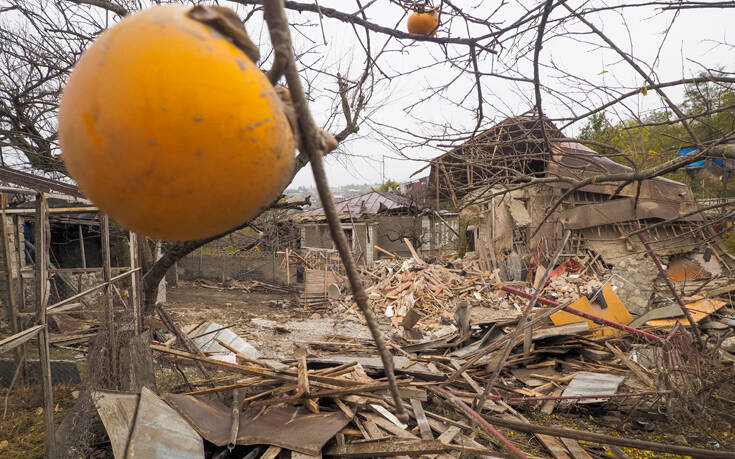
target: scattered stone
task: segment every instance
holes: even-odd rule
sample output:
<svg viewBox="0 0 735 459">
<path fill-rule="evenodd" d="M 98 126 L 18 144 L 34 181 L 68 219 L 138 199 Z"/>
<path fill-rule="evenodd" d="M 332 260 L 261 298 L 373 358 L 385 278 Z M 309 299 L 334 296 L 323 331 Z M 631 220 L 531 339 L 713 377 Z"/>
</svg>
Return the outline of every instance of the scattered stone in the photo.
<svg viewBox="0 0 735 459">
<path fill-rule="evenodd" d="M 730 353 L 734 353 L 735 355 L 735 336 L 730 337 L 722 341 L 721 348 L 724 350 Z"/>
</svg>

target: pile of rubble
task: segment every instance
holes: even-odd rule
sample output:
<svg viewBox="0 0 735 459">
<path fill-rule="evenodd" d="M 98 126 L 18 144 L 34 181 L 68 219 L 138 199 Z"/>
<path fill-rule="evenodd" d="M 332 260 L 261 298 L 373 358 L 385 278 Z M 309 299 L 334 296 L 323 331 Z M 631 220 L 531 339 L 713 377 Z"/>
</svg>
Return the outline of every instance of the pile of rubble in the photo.
<svg viewBox="0 0 735 459">
<path fill-rule="evenodd" d="M 717 366 L 735 360 L 733 339 L 727 337 L 735 318 L 729 295 L 735 288 L 704 280 L 679 286 L 692 296 L 674 296 L 669 303 L 634 319 L 617 293 L 625 289 L 612 275 L 605 279 L 585 274 L 575 262 L 556 270 L 533 305 L 528 304 L 535 292 L 532 282 L 501 283 L 496 274 L 471 269 L 467 266 L 421 264 L 412 259 L 386 263 L 365 274 L 373 281 L 368 290 L 373 307 L 391 320 L 396 332 L 389 341 L 400 399 L 398 406 L 391 396 L 384 366 L 373 342 L 338 334 L 322 337 L 318 343 L 301 343 L 292 359 L 267 360 L 224 327 L 209 322 L 186 331 L 190 341 L 174 338 L 152 344 L 158 360 L 200 366 L 204 377 L 187 383 L 180 393 L 155 394 L 145 389 L 141 394 L 97 393 L 94 400 L 118 458 L 122 451 L 148 453 L 153 447 L 177 457 L 366 457 L 421 456 L 448 459 L 462 455 L 535 457 L 550 454 L 557 458 L 625 455 L 621 447 L 700 457 L 735 457 L 719 447 L 726 439 L 689 437 L 689 445 L 674 434 L 664 443 L 592 432 L 591 430 L 648 431 L 667 422 L 681 406 L 699 416 L 716 411 L 735 396 L 733 385 L 722 379 Z M 724 338 L 697 348 L 695 335 L 686 330 L 685 308 L 695 323 L 716 322 L 723 326 L 702 327 L 714 337 Z M 555 415 L 572 411 L 590 419 L 583 428 L 548 427 Z M 464 301 L 471 312 L 469 332 L 463 335 L 453 310 Z M 129 405 L 129 417 L 121 428 L 118 407 Z M 706 394 L 707 406 L 700 406 L 691 389 Z M 349 295 L 335 301 L 350 305 Z M 698 374 L 681 368 L 699 368 Z M 527 319 L 521 312 L 530 307 Z"/>
<path fill-rule="evenodd" d="M 703 449 L 670 441 L 660 443 L 546 425 L 556 411 L 568 412 L 572 409 L 586 413 L 608 413 L 591 419 L 601 429 L 626 425 L 644 432 L 662 417 L 658 411 L 676 398 L 672 390 L 662 382 L 662 343 L 666 335 L 640 331 L 609 320 L 615 327 L 602 327 L 596 321 L 571 322 L 560 316 L 565 308 L 546 297 L 523 326 L 519 317 L 472 322 L 471 337 L 461 342 L 456 332 L 439 339 L 412 342 L 395 335 L 390 341 L 401 402 L 398 407 L 390 395 L 384 367 L 372 343 L 336 335 L 332 341 L 340 354 L 327 354 L 310 347 L 299 348 L 292 358 L 278 361 L 260 358 L 258 352 L 246 352 L 240 342 L 216 324 L 201 325 L 188 332 L 196 343 L 196 353 L 176 349 L 174 340 L 152 344 L 158 359 L 206 366 L 205 378 L 188 382 L 188 392 L 156 394 L 144 388 L 140 395 L 105 392 L 94 393 L 95 404 L 107 430 L 116 458 L 130 451 L 146 455 L 154 450 L 177 457 L 336 457 L 426 456 L 448 458 L 464 455 L 487 457 L 509 454 L 521 457 L 591 457 L 631 448 L 699 457 L 732 457 L 720 449 Z M 619 315 L 622 304 L 612 288 L 606 284 L 590 302 L 584 295 L 566 309 L 583 308 L 593 317 L 607 309 Z M 426 268 L 412 272 L 411 285 L 440 276 L 441 284 L 476 292 L 474 280 L 459 284 L 450 270 Z M 523 291 L 505 285 L 501 290 L 524 305 Z M 677 327 L 672 335 L 685 340 L 689 335 Z M 402 275 L 400 271 L 387 278 L 391 287 Z M 524 331 L 530 332 L 530 346 L 524 349 Z M 423 287 L 436 292 L 436 284 Z"/>
<path fill-rule="evenodd" d="M 497 272 L 472 259 L 433 265 L 414 259 L 384 261 L 373 269 L 363 271 L 370 303 L 386 327 L 400 402 L 393 398 L 384 364 L 373 341 L 353 336 L 343 328 L 313 341 L 295 342 L 296 350 L 289 358 L 269 359 L 228 327 L 209 321 L 180 329 L 161 307 L 156 308 L 167 333 L 157 332 L 152 347 L 156 362 L 178 370 L 185 383 L 159 394 L 145 387 L 139 393 L 95 392 L 92 397 L 116 457 L 240 457 L 268 459 L 294 457 L 373 457 L 418 456 L 447 459 L 464 455 L 573 458 L 625 455 L 629 448 L 698 457 L 735 457 L 722 448 L 734 446 L 735 440 L 719 433 L 729 419 L 735 388 L 730 374 L 735 357 L 735 310 L 731 297 L 735 284 L 724 277 L 689 279 L 672 268 L 634 296 L 646 299 L 645 309 L 628 310 L 625 297 L 636 279 L 624 278 L 622 272 L 585 271 L 585 259 L 563 259 L 546 277 L 546 269 L 524 274 L 526 281 L 502 282 Z M 350 295 L 325 293 L 326 309 L 320 315 L 343 316 L 357 311 Z M 671 421 L 688 416 L 685 426 L 706 418 L 706 427 L 682 440 Z M 270 289 L 269 283 L 230 283 L 225 287 L 247 290 Z M 663 443 L 646 433 L 666 425 L 671 435 Z M 647 439 L 635 440 L 634 430 Z"/>
<path fill-rule="evenodd" d="M 463 300 L 471 304 L 486 307 L 504 315 L 513 315 L 516 309 L 495 294 L 492 281 L 487 274 L 476 272 L 467 272 L 461 269 L 449 268 L 439 265 L 419 265 L 411 259 L 381 265 L 370 273 L 375 283 L 367 288 L 370 302 L 377 312 L 382 313 L 396 325 L 403 322 L 410 313 L 413 324 L 418 323 L 422 329 L 429 330 L 439 327 L 451 317 L 452 310 L 459 301 Z"/>
</svg>

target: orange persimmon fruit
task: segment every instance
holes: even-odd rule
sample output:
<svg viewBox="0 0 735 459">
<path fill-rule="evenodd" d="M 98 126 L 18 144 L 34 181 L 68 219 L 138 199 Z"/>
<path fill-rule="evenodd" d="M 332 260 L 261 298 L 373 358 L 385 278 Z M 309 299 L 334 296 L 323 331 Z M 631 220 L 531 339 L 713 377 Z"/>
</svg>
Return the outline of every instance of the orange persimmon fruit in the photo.
<svg viewBox="0 0 735 459">
<path fill-rule="evenodd" d="M 85 51 L 75 67 L 64 90 L 59 111 L 58 126 L 63 159 L 70 175 L 89 199 L 112 218 L 130 230 L 156 239 L 169 240 L 195 240 L 217 235 L 244 223 L 275 199 L 290 182 L 294 165 L 295 142 L 289 123 L 273 87 L 254 62 L 220 33 L 189 17 L 187 7 L 170 5 L 150 8 L 128 17 L 106 31 Z"/>
<path fill-rule="evenodd" d="M 410 33 L 424 35 L 435 35 L 439 20 L 437 11 L 434 9 L 428 9 L 426 10 L 414 11 L 409 17 L 407 23 L 407 28 Z"/>
</svg>

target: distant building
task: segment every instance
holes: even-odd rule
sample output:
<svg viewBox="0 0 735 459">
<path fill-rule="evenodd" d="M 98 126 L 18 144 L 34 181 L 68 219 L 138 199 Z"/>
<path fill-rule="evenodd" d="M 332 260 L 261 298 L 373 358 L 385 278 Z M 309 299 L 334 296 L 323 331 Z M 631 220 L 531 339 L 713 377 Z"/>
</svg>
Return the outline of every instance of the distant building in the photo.
<svg viewBox="0 0 735 459">
<path fill-rule="evenodd" d="M 386 251 L 402 257 L 411 257 L 410 252 L 403 238 L 409 240 L 421 256 L 434 256 L 456 249 L 457 214 L 453 212 L 438 213 L 429 209 L 409 198 L 395 193 L 374 191 L 366 194 L 336 203 L 337 212 L 342 223 L 342 227 L 351 245 L 354 257 L 358 264 L 370 266 L 378 259 L 388 257 Z M 301 230 L 301 250 L 334 251 L 335 247 L 330 234 L 323 208 L 319 208 L 293 215 L 289 217 Z"/>
<path fill-rule="evenodd" d="M 573 234 L 561 252 L 566 255 L 598 257 L 609 265 L 615 265 L 631 255 L 646 252 L 637 237 L 628 237 L 635 229 L 635 221 L 642 225 L 659 224 L 649 237 L 657 253 L 665 256 L 688 253 L 699 249 L 708 227 L 692 231 L 705 223 L 688 185 L 661 177 L 628 183 L 592 181 L 581 188 L 571 190 L 570 181 L 587 180 L 609 174 L 625 174 L 633 171 L 630 167 L 615 162 L 572 139 L 568 139 L 548 120 L 541 121 L 536 117 L 518 117 L 507 119 L 432 161 L 425 169 L 430 167 L 427 200 L 435 209 L 450 208 L 459 210 L 463 225 L 474 230 L 474 245 L 487 251 L 496 266 L 504 269 L 502 261 L 513 252 L 519 254 L 525 264 L 546 263 L 561 244 L 564 230 L 570 229 Z M 712 247 L 722 254 L 727 252 L 719 239 L 714 237 Z M 733 269 L 735 263 L 726 255 L 721 269 Z M 552 140 L 548 148 L 544 136 Z"/>
</svg>

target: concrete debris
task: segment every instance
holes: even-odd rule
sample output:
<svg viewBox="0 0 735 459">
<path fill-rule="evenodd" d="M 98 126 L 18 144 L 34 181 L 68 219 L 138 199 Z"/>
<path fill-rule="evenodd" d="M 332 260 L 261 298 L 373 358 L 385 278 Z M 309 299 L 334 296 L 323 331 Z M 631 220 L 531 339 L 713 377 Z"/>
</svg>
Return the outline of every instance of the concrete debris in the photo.
<svg viewBox="0 0 735 459">
<path fill-rule="evenodd" d="M 648 257 L 638 256 L 634 257 L 627 257 L 617 262 L 614 266 L 611 273 L 612 277 L 611 282 L 615 285 L 619 287 L 619 295 L 621 299 L 632 313 L 639 315 L 645 313 L 649 308 L 652 295 L 655 289 L 654 282 L 659 275 L 658 271 L 655 265 Z"/>
</svg>

